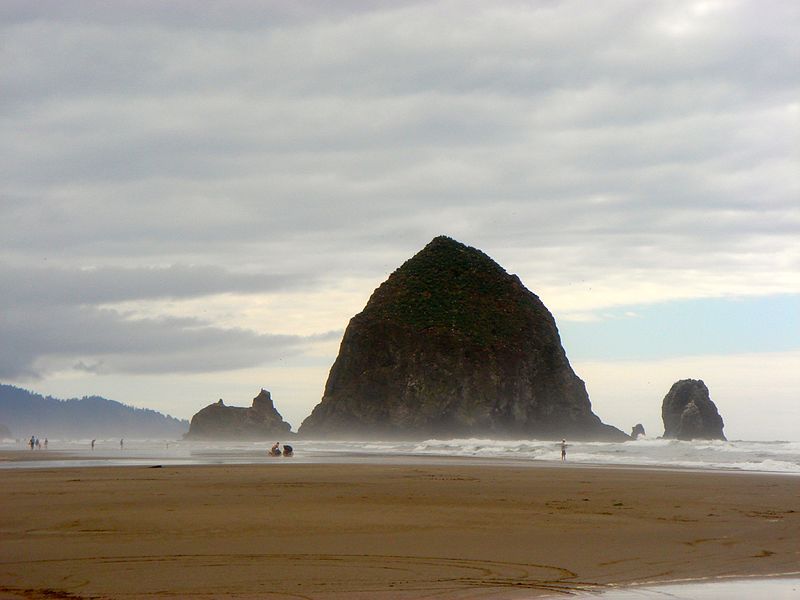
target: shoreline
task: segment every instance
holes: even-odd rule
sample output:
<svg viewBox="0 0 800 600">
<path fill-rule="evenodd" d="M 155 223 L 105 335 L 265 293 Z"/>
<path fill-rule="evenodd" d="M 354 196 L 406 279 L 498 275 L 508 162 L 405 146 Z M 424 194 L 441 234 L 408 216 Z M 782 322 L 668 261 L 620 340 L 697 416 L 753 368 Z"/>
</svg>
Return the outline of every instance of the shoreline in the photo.
<svg viewBox="0 0 800 600">
<path fill-rule="evenodd" d="M 779 474 L 679 471 L 570 465 L 308 464 L 281 461 L 250 465 L 128 466 L 3 469 L 0 496 L 0 592 L 17 599 L 19 590 L 54 590 L 81 598 L 151 598 L 164 595 L 211 598 L 409 599 L 422 597 L 514 600 L 549 594 L 706 578 L 744 578 L 796 573 L 800 557 L 800 480 Z"/>
<path fill-rule="evenodd" d="M 253 454 L 243 458 L 221 452 L 210 454 L 218 460 L 208 461 L 190 457 L 172 457 L 161 454 L 155 455 L 133 451 L 117 452 L 81 452 L 57 450 L 38 451 L 22 450 L 0 450 L 0 470 L 62 468 L 186 467 L 199 466 L 217 467 L 232 466 L 260 466 L 282 464 L 322 465 L 333 466 L 361 465 L 406 466 L 459 466 L 527 468 L 579 468 L 687 473 L 762 475 L 786 477 L 800 477 L 800 472 L 759 470 L 730 467 L 703 467 L 650 464 L 594 462 L 563 462 L 553 459 L 517 457 L 440 455 L 436 454 L 412 453 L 405 454 L 368 452 L 331 452 L 326 454 L 298 455 L 289 458 L 264 456 L 265 453 Z"/>
<path fill-rule="evenodd" d="M 733 472 L 788 473 L 800 476 L 800 442 L 719 442 L 640 439 L 634 442 L 616 443 L 587 443 L 575 442 L 569 445 L 567 460 L 572 464 L 601 466 Z M 421 443 L 309 440 L 295 446 L 294 463 L 319 464 L 346 462 L 360 464 L 376 463 L 385 464 L 488 464 L 508 466 L 518 465 L 560 463 L 560 444 L 537 440 L 458 439 L 448 440 L 431 439 Z M 101 440 L 96 451 L 92 451 L 86 441 L 65 441 L 55 439 L 48 451 L 30 451 L 19 446 L 0 445 L 0 469 L 51 466 L 86 466 L 161 463 L 165 465 L 204 464 L 260 464 L 264 462 L 269 445 L 262 442 L 221 441 L 205 443 L 131 439 L 126 441 L 124 451 L 119 447 L 118 440 Z M 15 456 L 28 462 L 24 465 L 18 460 L 2 460 L 3 451 L 23 451 Z M 45 462 L 50 452 L 59 452 L 63 460 Z M 13 452 L 5 458 L 15 458 Z"/>
</svg>

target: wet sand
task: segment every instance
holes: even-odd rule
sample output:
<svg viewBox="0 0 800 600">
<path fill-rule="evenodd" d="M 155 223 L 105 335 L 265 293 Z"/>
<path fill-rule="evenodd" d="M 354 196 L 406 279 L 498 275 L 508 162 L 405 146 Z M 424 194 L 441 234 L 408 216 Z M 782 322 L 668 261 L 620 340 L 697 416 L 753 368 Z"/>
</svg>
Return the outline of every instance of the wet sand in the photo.
<svg viewBox="0 0 800 600">
<path fill-rule="evenodd" d="M 260 465 L 216 466 L 6 469 L 0 472 L 0 598 L 304 598 L 309 599 L 520 598 L 635 582 L 663 582 L 699 577 L 764 575 L 800 571 L 800 478 L 793 476 L 527 465 L 521 467 L 453 465 L 308 465 L 284 461 Z"/>
</svg>

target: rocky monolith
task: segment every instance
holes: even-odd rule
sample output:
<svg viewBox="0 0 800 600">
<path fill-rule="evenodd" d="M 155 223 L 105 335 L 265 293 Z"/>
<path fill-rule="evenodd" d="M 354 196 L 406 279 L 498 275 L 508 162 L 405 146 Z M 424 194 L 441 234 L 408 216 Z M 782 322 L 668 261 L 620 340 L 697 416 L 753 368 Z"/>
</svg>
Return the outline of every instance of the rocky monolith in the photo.
<svg viewBox="0 0 800 600">
<path fill-rule="evenodd" d="M 287 437 L 291 429 L 291 425 L 283 420 L 281 416 L 275 408 L 269 392 L 263 389 L 254 399 L 250 408 L 229 406 L 225 405 L 221 398 L 217 403 L 206 406 L 192 417 L 189 431 L 184 437 L 188 439 L 216 439 L 225 440 L 238 439 L 257 440 Z"/>
<path fill-rule="evenodd" d="M 674 383 L 662 402 L 662 415 L 665 431 L 663 437 L 682 440 L 703 439 L 708 440 L 712 439 L 725 440 L 723 432 L 724 423 L 715 405 L 710 398 L 708 389 L 702 380 L 685 379 Z"/>
<path fill-rule="evenodd" d="M 634 440 L 641 436 L 645 436 L 645 430 L 642 424 L 636 424 L 632 429 L 630 436 Z"/>
<path fill-rule="evenodd" d="M 603 423 L 592 411 L 584 382 L 574 374 L 565 354 L 553 317 L 537 296 L 525 288 L 517 276 L 509 274 L 483 252 L 444 236 L 433 239 L 426 247 L 396 270 L 372 295 L 362 312 L 351 318 L 329 376 L 322 399 L 302 425 L 299 434 L 310 437 L 379 437 L 408 438 L 473 436 L 626 440 L 628 435 Z"/>
</svg>

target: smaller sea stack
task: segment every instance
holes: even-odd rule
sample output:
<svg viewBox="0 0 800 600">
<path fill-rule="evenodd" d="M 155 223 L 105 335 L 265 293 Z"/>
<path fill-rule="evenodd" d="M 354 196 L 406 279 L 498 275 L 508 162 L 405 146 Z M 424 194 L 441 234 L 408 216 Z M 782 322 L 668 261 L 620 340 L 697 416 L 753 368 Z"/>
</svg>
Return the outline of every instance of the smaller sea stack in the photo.
<svg viewBox="0 0 800 600">
<path fill-rule="evenodd" d="M 663 437 L 682 440 L 702 439 L 707 440 L 726 440 L 723 431 L 724 423 L 715 405 L 710 398 L 708 389 L 702 380 L 687 379 L 675 382 L 662 402 L 662 415 L 665 431 Z"/>
<path fill-rule="evenodd" d="M 217 403 L 206 406 L 192 417 L 189 432 L 183 437 L 190 440 L 226 440 L 237 439 L 258 440 L 271 439 L 276 436 L 286 438 L 291 429 L 291 425 L 283 420 L 281 416 L 275 408 L 269 391 L 262 389 L 254 399 L 251 408 L 226 406 L 221 398 Z"/>
</svg>

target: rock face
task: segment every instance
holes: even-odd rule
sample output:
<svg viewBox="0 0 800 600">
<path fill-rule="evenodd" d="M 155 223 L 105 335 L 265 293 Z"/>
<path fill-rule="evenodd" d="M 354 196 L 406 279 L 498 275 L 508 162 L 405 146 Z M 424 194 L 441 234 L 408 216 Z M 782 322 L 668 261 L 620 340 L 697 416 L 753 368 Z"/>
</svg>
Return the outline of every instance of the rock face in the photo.
<svg viewBox="0 0 800 600">
<path fill-rule="evenodd" d="M 281 437 L 286 437 L 291 428 L 290 424 L 285 422 L 275 408 L 269 392 L 263 389 L 254 399 L 251 408 L 225 406 L 222 399 L 215 403 L 205 407 L 192 417 L 189 431 L 184 437 L 188 439 L 271 439 L 276 436 Z"/>
<path fill-rule="evenodd" d="M 632 429 L 630 436 L 634 440 L 641 436 L 645 436 L 645 430 L 642 424 L 636 424 Z"/>
<path fill-rule="evenodd" d="M 663 438 L 670 438 L 682 440 L 703 439 L 713 439 L 726 440 L 723 431 L 724 423 L 714 403 L 710 400 L 709 391 L 702 380 L 687 379 L 675 382 L 665 397 L 662 404 L 662 417 L 665 429 Z"/>
<path fill-rule="evenodd" d="M 509 274 L 484 253 L 443 236 L 438 237 L 400 267 L 372 295 L 363 311 L 351 319 L 343 338 L 338 357 L 332 366 L 322 399 L 302 425 L 299 434 L 309 437 L 388 437 L 409 439 L 436 436 L 472 436 L 604 439 L 629 440 L 625 433 L 604 424 L 593 414 L 583 381 L 573 373 L 562 347 L 554 319 L 539 298 L 525 288 L 517 276 Z"/>
</svg>

